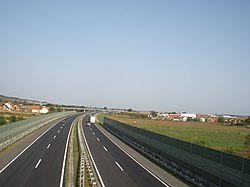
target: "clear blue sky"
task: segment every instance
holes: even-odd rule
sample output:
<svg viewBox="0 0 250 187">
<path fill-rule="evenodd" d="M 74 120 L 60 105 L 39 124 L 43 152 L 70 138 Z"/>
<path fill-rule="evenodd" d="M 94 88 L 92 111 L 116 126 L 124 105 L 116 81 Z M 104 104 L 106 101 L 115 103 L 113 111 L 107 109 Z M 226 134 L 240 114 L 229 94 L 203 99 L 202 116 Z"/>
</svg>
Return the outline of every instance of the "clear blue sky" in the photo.
<svg viewBox="0 0 250 187">
<path fill-rule="evenodd" d="M 208 113 L 250 114 L 250 0 L 242 0 L 128 0 L 124 1 L 114 0 L 89 0 L 59 1 L 47 0 L 39 1 L 1 0 L 0 5 L 0 67 L 1 71 L 0 86 L 0 94 L 63 104 L 70 104 L 127 108 L 142 110 L 199 112 Z"/>
</svg>

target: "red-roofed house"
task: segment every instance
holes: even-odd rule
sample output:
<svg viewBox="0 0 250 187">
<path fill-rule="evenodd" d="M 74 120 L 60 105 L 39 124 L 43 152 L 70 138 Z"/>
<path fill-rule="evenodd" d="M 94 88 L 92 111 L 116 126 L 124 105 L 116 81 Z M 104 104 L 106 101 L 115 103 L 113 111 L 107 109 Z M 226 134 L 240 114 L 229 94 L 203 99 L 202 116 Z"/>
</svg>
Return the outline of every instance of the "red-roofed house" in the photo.
<svg viewBox="0 0 250 187">
<path fill-rule="evenodd" d="M 40 111 L 41 107 L 38 105 L 33 105 L 31 108 L 31 112 L 36 113 L 40 113 Z"/>
</svg>

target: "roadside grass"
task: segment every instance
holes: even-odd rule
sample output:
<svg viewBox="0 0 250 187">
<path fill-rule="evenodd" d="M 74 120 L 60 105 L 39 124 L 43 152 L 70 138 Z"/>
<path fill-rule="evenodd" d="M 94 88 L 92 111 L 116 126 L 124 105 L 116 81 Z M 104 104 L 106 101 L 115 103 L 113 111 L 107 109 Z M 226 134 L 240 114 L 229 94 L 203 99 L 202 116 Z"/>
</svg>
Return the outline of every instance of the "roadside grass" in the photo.
<svg viewBox="0 0 250 187">
<path fill-rule="evenodd" d="M 137 118 L 139 119 L 133 118 L 131 120 L 130 116 L 122 115 L 116 115 L 110 114 L 106 116 L 121 122 L 140 128 L 160 134 L 171 137 L 197 144 L 218 150 L 227 152 L 241 156 L 250 158 L 250 150 L 244 146 L 245 138 L 250 133 L 250 129 L 248 127 L 236 126 L 228 126 L 219 124 L 196 122 L 180 122 L 157 120 L 145 119 Z M 101 114 L 98 118 L 102 119 Z"/>
<path fill-rule="evenodd" d="M 75 187 L 77 184 L 78 175 L 79 163 L 79 159 L 80 155 L 79 150 L 79 146 L 78 141 L 79 143 L 78 136 L 78 125 L 75 125 L 74 129 L 73 133 L 74 131 L 73 142 L 73 163 L 74 171 L 74 175 Z M 78 123 L 78 119 L 76 123 L 76 124 Z"/>
</svg>

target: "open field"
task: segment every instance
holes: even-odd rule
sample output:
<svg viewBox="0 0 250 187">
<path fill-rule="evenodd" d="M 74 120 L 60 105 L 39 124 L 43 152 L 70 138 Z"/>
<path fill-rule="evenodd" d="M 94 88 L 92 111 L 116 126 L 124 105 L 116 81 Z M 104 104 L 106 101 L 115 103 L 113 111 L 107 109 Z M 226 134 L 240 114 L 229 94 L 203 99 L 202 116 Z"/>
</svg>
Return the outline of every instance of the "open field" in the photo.
<svg viewBox="0 0 250 187">
<path fill-rule="evenodd" d="M 211 148 L 231 153 L 250 158 L 250 152 L 249 148 L 244 147 L 245 138 L 250 132 L 250 127 L 233 126 L 229 126 L 218 124 L 207 123 L 195 122 L 180 122 L 168 121 L 145 119 L 135 118 L 131 118 L 131 116 L 121 115 L 108 115 L 106 116 L 124 123 L 157 133 L 175 138 L 190 142 Z"/>
</svg>

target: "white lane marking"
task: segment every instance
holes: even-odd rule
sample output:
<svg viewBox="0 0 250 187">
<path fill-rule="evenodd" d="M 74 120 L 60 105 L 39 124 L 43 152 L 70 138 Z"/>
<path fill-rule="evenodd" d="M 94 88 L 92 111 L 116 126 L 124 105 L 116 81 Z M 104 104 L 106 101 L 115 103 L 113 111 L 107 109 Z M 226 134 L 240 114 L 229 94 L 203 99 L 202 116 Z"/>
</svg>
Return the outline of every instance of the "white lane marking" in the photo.
<svg viewBox="0 0 250 187">
<path fill-rule="evenodd" d="M 30 144 L 21 152 L 13 159 L 6 165 L 1 169 L 3 170 L 0 170 L 0 174 L 1 173 L 11 164 L 21 155 L 30 147 L 39 139 L 52 128 L 59 123 L 56 123 L 48 129 L 37 138 Z"/>
<path fill-rule="evenodd" d="M 52 138 L 55 139 L 57 137 L 55 136 Z"/>
<path fill-rule="evenodd" d="M 93 132 L 93 135 L 95 135 L 95 132 Z"/>
<path fill-rule="evenodd" d="M 98 141 L 100 141 L 98 137 L 97 140 Z"/>
<path fill-rule="evenodd" d="M 124 171 L 122 167 L 120 166 L 118 162 L 115 162 L 118 167 L 119 167 L 121 171 Z"/>
<path fill-rule="evenodd" d="M 69 141 L 70 133 L 72 130 L 72 126 L 74 125 L 72 125 L 76 120 L 79 116 L 75 118 L 75 119 L 71 124 L 71 126 L 69 130 L 67 139 L 65 149 L 63 161 L 62 169 L 60 181 L 60 187 L 63 187 L 63 183 L 64 179 L 63 181 L 64 178 L 65 166 L 67 154 L 68 147 Z"/>
<path fill-rule="evenodd" d="M 89 129 L 92 131 L 92 128 Z"/>
<path fill-rule="evenodd" d="M 39 160 L 36 165 L 35 168 L 36 169 L 37 169 L 39 165 L 42 160 L 43 159 L 39 159 Z"/>
<path fill-rule="evenodd" d="M 50 144 L 48 144 L 47 149 L 50 149 L 48 148 L 52 145 Z"/>
<path fill-rule="evenodd" d="M 104 145 L 103 148 L 106 152 L 108 151 L 106 147 Z"/>
<path fill-rule="evenodd" d="M 58 130 L 58 133 L 60 133 L 60 130 Z"/>
<path fill-rule="evenodd" d="M 133 160 L 144 169 L 154 177 L 165 186 L 167 187 L 171 187 L 167 184 L 161 179 L 148 169 L 133 157 L 122 148 L 110 138 L 109 138 L 107 134 L 102 131 L 97 125 L 95 125 L 105 136 L 119 148 Z"/>
<path fill-rule="evenodd" d="M 62 126 L 61 129 L 63 128 Z"/>
</svg>

